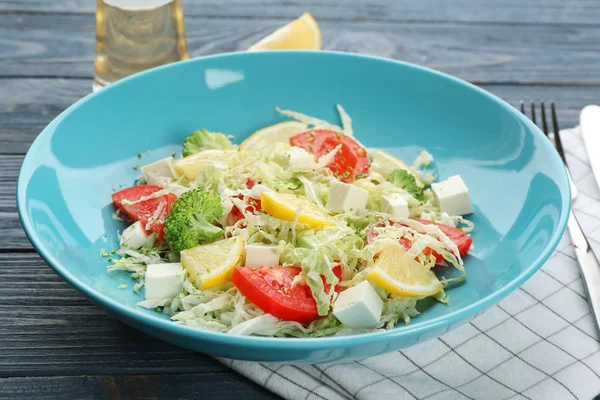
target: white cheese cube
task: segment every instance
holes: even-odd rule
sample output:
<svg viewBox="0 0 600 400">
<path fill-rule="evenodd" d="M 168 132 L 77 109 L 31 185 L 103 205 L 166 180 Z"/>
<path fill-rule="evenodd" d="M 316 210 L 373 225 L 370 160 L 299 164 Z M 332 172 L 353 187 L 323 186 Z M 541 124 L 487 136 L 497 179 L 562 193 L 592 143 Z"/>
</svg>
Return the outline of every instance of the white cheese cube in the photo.
<svg viewBox="0 0 600 400">
<path fill-rule="evenodd" d="M 122 235 L 120 241 L 121 246 L 125 246 L 131 249 L 140 249 L 144 244 L 148 238 L 148 235 L 145 230 L 141 222 L 137 221 L 124 230 Z"/>
<path fill-rule="evenodd" d="M 246 260 L 245 267 L 256 268 L 263 266 L 276 266 L 280 265 L 280 256 L 277 246 L 270 246 L 258 244 L 250 244 L 246 246 Z"/>
<path fill-rule="evenodd" d="M 176 179 L 178 176 L 173 166 L 173 157 L 167 157 L 167 158 L 159 160 L 141 167 L 141 171 L 145 179 L 148 184 L 155 184 L 165 180 Z"/>
<path fill-rule="evenodd" d="M 358 210 L 365 209 L 368 199 L 369 194 L 368 191 L 350 184 L 348 184 L 341 182 L 336 182 L 331 186 L 326 207 L 333 212 L 340 213 L 346 210 Z"/>
<path fill-rule="evenodd" d="M 450 215 L 464 215 L 472 213 L 473 210 L 468 188 L 465 184 L 460 175 L 456 175 L 438 183 L 434 183 L 431 185 L 434 196 L 438 203 L 441 211 L 449 214 Z"/>
<path fill-rule="evenodd" d="M 147 266 L 145 278 L 145 293 L 146 299 L 158 299 L 173 298 L 181 292 L 183 287 L 183 271 L 181 263 L 164 263 L 160 264 L 152 264 Z"/>
<path fill-rule="evenodd" d="M 344 325 L 351 328 L 376 328 L 379 324 L 383 307 L 383 302 L 368 281 L 364 281 L 357 285 L 341 292 L 335 301 L 333 307 L 333 314 Z"/>
<path fill-rule="evenodd" d="M 383 195 L 381 201 L 381 211 L 392 215 L 397 217 L 409 218 L 409 207 L 407 202 L 401 194 L 397 193 L 387 195 Z"/>
<path fill-rule="evenodd" d="M 288 150 L 283 152 L 282 156 L 280 157 L 280 161 L 283 167 L 287 168 L 304 169 L 313 169 L 317 168 L 317 163 L 316 163 L 314 155 L 299 147 L 293 146 Z"/>
</svg>

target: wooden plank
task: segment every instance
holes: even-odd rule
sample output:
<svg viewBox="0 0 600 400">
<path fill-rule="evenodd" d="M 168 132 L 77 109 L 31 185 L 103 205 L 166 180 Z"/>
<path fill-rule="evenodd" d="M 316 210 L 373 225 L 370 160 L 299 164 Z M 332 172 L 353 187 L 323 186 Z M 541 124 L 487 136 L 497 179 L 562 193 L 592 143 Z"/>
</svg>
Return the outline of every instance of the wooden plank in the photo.
<svg viewBox="0 0 600 400">
<path fill-rule="evenodd" d="M 238 17 L 278 17 L 293 18 L 307 11 L 311 12 L 317 19 L 337 19 L 400 20 L 463 21 L 467 22 L 478 21 L 522 23 L 584 23 L 597 24 L 600 20 L 600 11 L 596 0 L 554 0 L 534 1 L 512 0 L 455 0 L 451 2 L 444 0 L 395 0 L 339 0 L 335 2 L 325 2 L 318 0 L 295 0 L 282 2 L 274 0 L 239 0 L 226 2 L 217 0 L 183 0 L 183 4 L 185 16 Z M 10 11 L 33 12 L 89 13 L 95 13 L 95 3 L 88 0 L 59 0 L 51 1 L 29 0 L 4 0 L 0 5 L 0 10 Z"/>
<path fill-rule="evenodd" d="M 16 209 L 16 182 L 19 169 L 23 159 L 23 155 L 0 155 L 0 225 L 3 231 L 2 238 L 0 242 L 0 249 L 22 249 L 31 248 L 31 245 L 26 237 L 19 220 Z"/>
<path fill-rule="evenodd" d="M 100 396 L 104 398 L 204 398 L 209 390 L 211 398 L 277 398 L 273 394 L 245 379 L 210 357 L 181 349 L 139 332 L 109 317 L 63 280 L 35 253 L 0 253 L 0 314 L 3 320 L 0 329 L 0 398 L 96 398 Z"/>
<path fill-rule="evenodd" d="M 205 373 L 196 374 L 128 375 L 63 376 L 18 378 L 0 378 L 0 398 L 5 399 L 15 398 L 22 399 L 54 399 L 58 400 L 69 399 L 110 399 L 114 400 L 129 399 L 211 399 L 279 399 L 276 395 L 233 372 Z"/>
<path fill-rule="evenodd" d="M 35 253 L 0 253 L 0 313 L 3 321 L 0 325 L 0 376 L 41 376 L 45 375 L 130 374 L 191 373 L 228 371 L 225 367 L 210 357 L 184 350 L 165 343 L 132 329 L 108 316 L 63 280 Z"/>
<path fill-rule="evenodd" d="M 400 23 L 329 21 L 322 24 L 325 48 L 400 59 L 437 69 L 477 83 L 600 83 L 600 50 L 600 26 L 516 25 L 441 23 Z M 91 78 L 93 72 L 94 32 L 94 15 L 53 15 L 51 19 L 39 14 L 28 15 L 0 14 L 0 33 L 5 49 L 0 60 L 0 76 L 34 77 L 38 76 Z M 284 23 L 284 19 L 231 19 L 188 17 L 187 22 L 188 41 L 192 57 L 246 49 L 252 44 Z"/>
<path fill-rule="evenodd" d="M 45 79 L 0 79 L 0 108 L 0 153 L 23 153 L 48 123 L 71 104 L 91 92 L 91 81 L 79 80 Z"/>
</svg>

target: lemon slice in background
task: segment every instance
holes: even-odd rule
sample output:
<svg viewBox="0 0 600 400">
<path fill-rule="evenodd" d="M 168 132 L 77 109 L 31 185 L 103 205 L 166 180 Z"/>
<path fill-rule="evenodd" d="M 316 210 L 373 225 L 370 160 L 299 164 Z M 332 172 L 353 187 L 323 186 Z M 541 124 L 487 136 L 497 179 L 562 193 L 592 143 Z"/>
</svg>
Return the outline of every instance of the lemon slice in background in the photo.
<svg viewBox="0 0 600 400">
<path fill-rule="evenodd" d="M 443 285 L 431 270 L 423 266 L 413 259 L 407 259 L 403 256 L 407 253 L 399 244 L 391 244 L 381 251 L 372 270 L 368 274 L 368 279 L 377 285 L 383 288 L 394 295 L 406 297 L 424 297 L 433 295 L 439 292 L 443 289 Z"/>
<path fill-rule="evenodd" d="M 336 223 L 313 202 L 310 199 L 289 194 L 266 192 L 261 192 L 261 199 L 262 209 L 273 217 L 287 221 L 294 221 L 297 211 L 299 210 L 298 222 L 306 224 L 313 228 L 319 228 L 325 226 L 337 225 Z"/>
<path fill-rule="evenodd" d="M 240 144 L 240 149 L 247 151 L 258 151 L 276 143 L 284 142 L 289 144 L 289 138 L 308 129 L 308 125 L 304 123 L 296 121 L 286 121 L 268 126 L 255 132 L 246 139 Z"/>
<path fill-rule="evenodd" d="M 321 50 L 321 32 L 316 21 L 309 13 L 306 13 L 295 20 L 277 30 L 250 47 L 248 51 L 265 50 L 282 50 L 287 49 L 310 50 Z"/>
<path fill-rule="evenodd" d="M 181 261 L 184 268 L 189 275 L 191 280 L 198 289 L 203 290 L 209 289 L 223 284 L 229 281 L 234 270 L 241 258 L 244 248 L 244 241 L 243 237 L 239 236 L 233 238 L 222 240 L 209 244 L 201 245 L 182 251 L 181 252 Z"/>
<path fill-rule="evenodd" d="M 193 155 L 174 161 L 173 165 L 177 173 L 184 176 L 190 180 L 194 180 L 202 168 L 209 164 L 209 163 L 221 165 L 224 167 L 227 165 L 227 159 L 237 152 L 237 149 L 233 150 L 228 149 L 224 150 L 216 149 L 205 150 Z"/>
<path fill-rule="evenodd" d="M 382 150 L 377 150 L 374 155 L 370 167 L 371 171 L 380 173 L 385 179 L 389 179 L 392 172 L 396 169 L 403 169 L 407 171 L 414 176 L 417 184 L 422 189 L 424 185 L 415 172 L 412 168 L 403 161 L 388 153 Z"/>
</svg>

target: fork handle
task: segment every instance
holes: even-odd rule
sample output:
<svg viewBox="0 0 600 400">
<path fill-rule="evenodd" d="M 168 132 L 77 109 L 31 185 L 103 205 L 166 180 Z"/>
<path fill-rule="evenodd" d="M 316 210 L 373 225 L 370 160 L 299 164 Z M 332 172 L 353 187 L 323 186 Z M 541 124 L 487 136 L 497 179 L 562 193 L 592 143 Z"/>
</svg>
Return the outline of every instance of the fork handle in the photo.
<svg viewBox="0 0 600 400">
<path fill-rule="evenodd" d="M 571 210 L 568 221 L 568 229 L 579 265 L 588 297 L 588 301 L 590 305 L 595 321 L 597 331 L 600 335 L 600 262 L 594 253 L 579 224 L 573 212 Z"/>
</svg>

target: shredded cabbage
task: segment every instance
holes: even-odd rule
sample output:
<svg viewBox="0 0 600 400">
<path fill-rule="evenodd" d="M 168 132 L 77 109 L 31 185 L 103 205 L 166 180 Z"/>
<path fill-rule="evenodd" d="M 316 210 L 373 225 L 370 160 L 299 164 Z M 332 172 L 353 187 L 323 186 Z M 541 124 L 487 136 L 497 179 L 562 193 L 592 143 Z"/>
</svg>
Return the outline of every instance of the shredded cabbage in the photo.
<svg viewBox="0 0 600 400">
<path fill-rule="evenodd" d="M 368 192 L 366 209 L 347 211 L 331 216 L 337 225 L 314 229 L 298 221 L 298 210 L 293 221 L 284 221 L 262 211 L 257 206 L 262 192 L 274 191 L 303 197 L 325 212 L 331 184 L 338 181 L 327 167 L 343 148 L 339 145 L 307 167 L 297 168 L 282 161 L 281 155 L 291 150 L 289 143 L 273 143 L 261 149 L 236 152 L 234 156 L 213 163 L 207 162 L 193 181 L 166 179 L 157 183 L 164 189 L 132 203 L 172 193 L 179 198 L 189 190 L 201 187 L 220 198 L 223 212 L 217 220 L 225 237 L 242 236 L 247 244 L 258 243 L 277 246 L 282 266 L 300 266 L 302 271 L 293 281 L 292 285 L 307 285 L 315 301 L 319 318 L 308 324 L 286 321 L 264 312 L 250 301 L 230 282 L 208 290 L 198 290 L 186 274 L 183 283 L 183 291 L 173 298 L 142 300 L 137 306 L 152 309 L 160 309 L 176 323 L 213 331 L 233 334 L 284 337 L 313 337 L 356 334 L 392 328 L 400 323 L 406 323 L 419 314 L 416 307 L 420 298 L 396 297 L 372 284 L 384 304 L 379 326 L 368 329 L 354 329 L 343 325 L 332 313 L 336 285 L 344 290 L 365 281 L 374 264 L 374 260 L 385 246 L 398 245 L 398 240 L 409 241 L 411 245 L 405 256 L 416 260 L 422 268 L 431 269 L 437 261 L 428 249 L 440 254 L 448 265 L 458 270 L 460 276 L 451 278 L 439 277 L 444 289 L 465 279 L 464 263 L 455 244 L 434 224 L 425 224 L 415 220 L 417 218 L 461 229 L 466 233 L 473 232 L 474 224 L 463 217 L 440 212 L 429 185 L 434 181 L 433 155 L 423 150 L 413 164 L 414 172 L 425 185 L 422 190 L 412 175 L 401 171 L 387 178 L 374 171 L 361 175 L 351 184 Z M 126 271 L 136 282 L 132 289 L 137 292 L 143 287 L 147 264 L 178 262 L 179 254 L 172 251 L 153 233 L 139 251 L 123 247 L 114 253 L 114 259 L 107 268 L 109 272 Z M 329 129 L 353 137 L 352 120 L 343 108 L 337 105 L 341 126 L 294 111 L 277 109 L 279 113 L 316 128 Z M 382 196 L 399 193 L 408 204 L 410 218 L 399 218 L 380 212 Z M 431 297 L 441 302 L 449 301 L 443 289 Z M 160 207 L 149 218 L 149 225 L 163 213 Z M 339 280 L 333 270 L 340 264 L 343 276 Z M 240 220 L 230 218 L 234 212 L 242 216 Z M 331 288 L 325 291 L 325 282 Z"/>
</svg>

